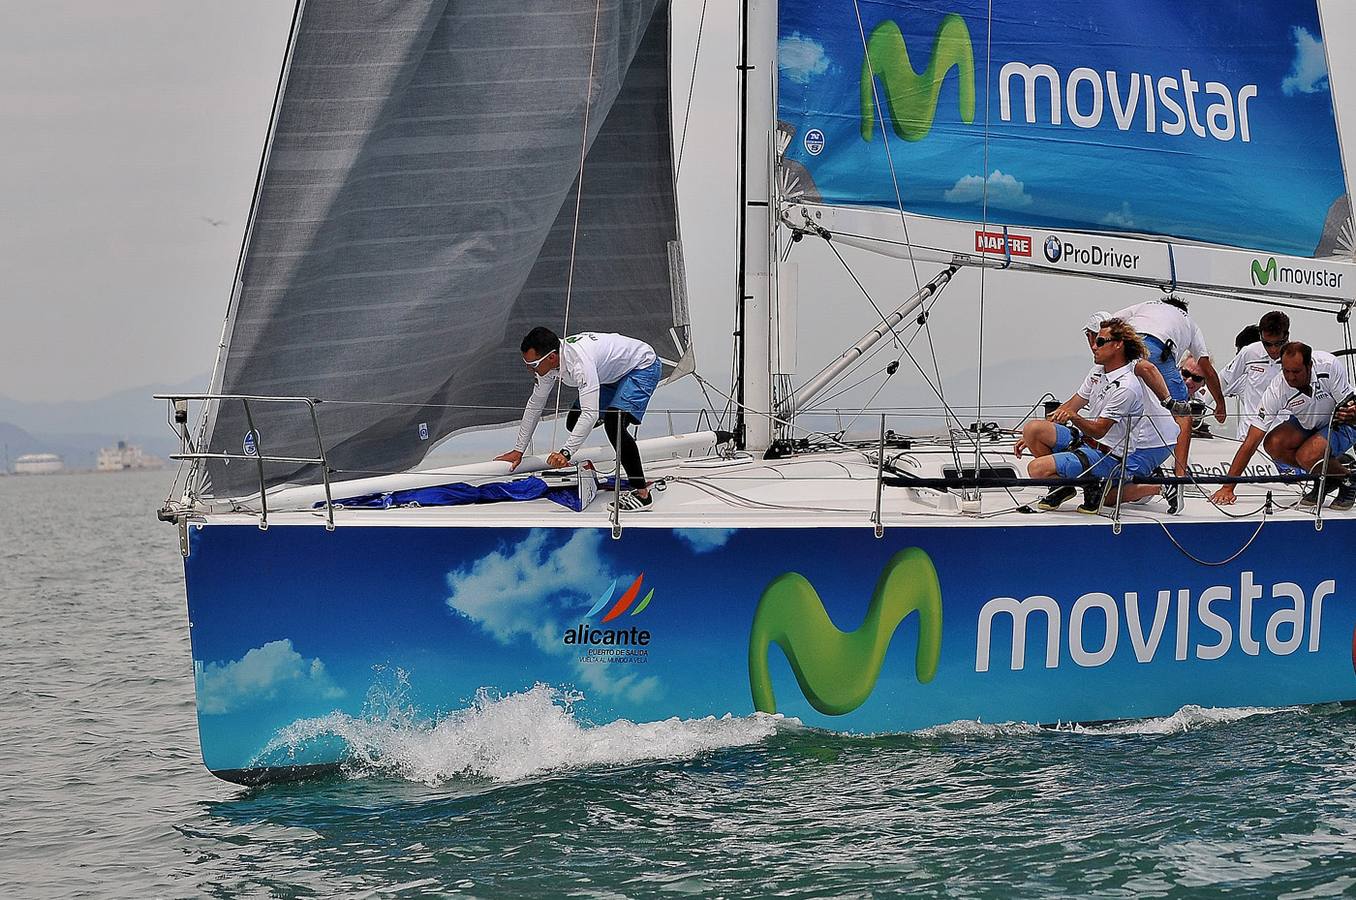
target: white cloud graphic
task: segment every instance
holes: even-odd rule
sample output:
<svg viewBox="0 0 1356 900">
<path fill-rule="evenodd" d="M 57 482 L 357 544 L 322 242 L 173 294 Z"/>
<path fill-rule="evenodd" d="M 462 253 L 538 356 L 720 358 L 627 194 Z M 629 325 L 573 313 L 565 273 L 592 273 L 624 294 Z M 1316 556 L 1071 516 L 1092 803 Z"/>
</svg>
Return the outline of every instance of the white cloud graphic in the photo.
<svg viewBox="0 0 1356 900">
<path fill-rule="evenodd" d="M 1133 228 L 1136 224 L 1128 202 L 1122 202 L 1120 210 L 1107 213 L 1101 220 L 1101 224 L 1109 225 L 1120 228 Z"/>
<path fill-rule="evenodd" d="M 700 529 L 674 529 L 674 534 L 695 553 L 700 554 L 710 552 L 724 546 L 738 529 L 722 529 L 702 528 Z"/>
<path fill-rule="evenodd" d="M 1011 209 L 1019 209 L 1030 205 L 1034 201 L 1025 191 L 1024 183 L 1012 176 L 995 169 L 988 179 L 988 202 L 990 206 Z M 944 199 L 950 203 L 983 203 L 985 191 L 985 179 L 978 175 L 970 175 L 960 178 L 953 187 L 944 193 Z"/>
<path fill-rule="evenodd" d="M 345 694 L 330 678 L 320 658 L 307 659 L 295 650 L 290 638 L 270 642 L 246 652 L 241 659 L 225 663 L 211 662 L 200 668 L 195 677 L 198 707 L 205 714 L 226 714 L 259 702 L 275 700 L 282 692 L 290 699 L 311 700 L 326 700 L 340 698 Z"/>
<path fill-rule="evenodd" d="M 1292 96 L 1298 93 L 1309 94 L 1329 90 L 1328 72 L 1323 42 L 1303 27 L 1297 26 L 1291 29 L 1295 47 L 1295 55 L 1290 72 L 1282 82 L 1281 89 L 1286 96 Z"/>
<path fill-rule="evenodd" d="M 790 79 L 801 84 L 808 84 L 814 77 L 825 74 L 829 68 L 829 61 L 824 50 L 823 45 L 798 33 L 793 34 L 778 41 L 778 62 L 780 70 Z"/>
<path fill-rule="evenodd" d="M 504 647 L 521 640 L 528 640 L 541 652 L 557 656 L 571 656 L 578 680 L 601 693 L 641 701 L 657 693 L 659 679 L 628 673 L 614 676 L 611 671 L 620 667 L 607 664 L 578 662 L 578 648 L 563 644 L 562 637 L 567 625 L 573 625 L 615 577 L 599 554 L 604 532 L 596 530 L 576 531 L 561 546 L 549 547 L 550 529 L 535 529 L 516 546 L 502 548 L 446 575 L 450 594 L 446 602 L 451 610 L 477 624 Z"/>
</svg>

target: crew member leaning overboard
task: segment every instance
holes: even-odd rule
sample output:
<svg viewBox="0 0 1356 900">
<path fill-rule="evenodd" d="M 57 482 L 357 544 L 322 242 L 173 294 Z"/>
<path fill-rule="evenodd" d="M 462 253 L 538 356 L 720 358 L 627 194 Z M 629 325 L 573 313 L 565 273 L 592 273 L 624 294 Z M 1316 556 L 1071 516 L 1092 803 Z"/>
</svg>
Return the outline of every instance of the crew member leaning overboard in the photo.
<svg viewBox="0 0 1356 900">
<path fill-rule="evenodd" d="M 567 465 L 597 423 L 601 408 L 608 440 L 616 448 L 632 491 L 618 494 L 617 502 L 623 511 L 649 510 L 654 502 L 644 475 L 639 450 L 627 426 L 640 423 L 653 393 L 661 379 L 662 365 L 652 346 L 642 341 L 614 333 L 585 332 L 567 337 L 564 342 L 548 328 L 536 327 L 525 336 L 521 344 L 522 359 L 537 377 L 521 423 L 515 449 L 495 459 L 511 462 L 511 468 L 518 467 L 557 381 L 580 391 L 565 422 L 570 433 L 563 447 L 547 456 L 547 465 L 556 469 Z"/>
</svg>

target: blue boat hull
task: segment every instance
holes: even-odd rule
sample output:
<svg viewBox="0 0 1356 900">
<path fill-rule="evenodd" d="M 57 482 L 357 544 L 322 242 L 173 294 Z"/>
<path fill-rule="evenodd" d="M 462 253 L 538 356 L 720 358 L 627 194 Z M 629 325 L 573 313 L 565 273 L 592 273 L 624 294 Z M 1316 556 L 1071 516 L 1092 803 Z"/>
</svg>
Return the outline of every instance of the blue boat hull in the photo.
<svg viewBox="0 0 1356 900">
<path fill-rule="evenodd" d="M 868 528 L 628 529 L 617 542 L 603 529 L 344 526 L 331 533 L 317 527 L 219 525 L 191 528 L 186 573 L 201 743 L 207 768 L 233 781 L 253 782 L 326 770 L 351 752 L 341 730 L 326 724 L 403 713 L 429 722 L 466 708 L 488 692 L 509 695 L 543 684 L 581 695 L 573 710 L 586 721 L 643 721 L 774 712 L 834 731 L 895 733 L 953 721 L 1084 722 L 1166 715 L 1190 703 L 1207 707 L 1278 706 L 1356 699 L 1356 520 L 1337 517 L 1316 533 L 1310 521 L 1269 521 L 1235 561 L 1211 567 L 1189 558 L 1157 524 L 1068 526 L 1039 524 L 891 528 L 878 540 Z M 1223 560 L 1248 544 L 1258 526 L 1251 522 L 1170 525 L 1173 539 L 1199 560 Z"/>
</svg>

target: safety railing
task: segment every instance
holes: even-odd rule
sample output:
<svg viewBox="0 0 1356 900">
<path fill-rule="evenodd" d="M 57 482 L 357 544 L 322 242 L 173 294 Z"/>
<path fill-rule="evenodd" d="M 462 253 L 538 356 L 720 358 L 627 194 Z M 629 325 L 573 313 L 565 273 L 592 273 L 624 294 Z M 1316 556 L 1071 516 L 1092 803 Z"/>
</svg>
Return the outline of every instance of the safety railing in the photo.
<svg viewBox="0 0 1356 900">
<path fill-rule="evenodd" d="M 154 395 L 154 399 L 168 400 L 170 423 L 180 438 L 180 453 L 171 454 L 171 459 L 196 463 L 212 460 L 253 460 L 257 468 L 260 509 L 259 530 L 268 530 L 268 505 L 265 463 L 278 463 L 319 466 L 325 494 L 325 525 L 327 530 L 334 530 L 334 508 L 329 466 L 316 408 L 319 400 L 303 397 L 274 397 L 257 395 L 200 393 Z M 237 401 L 241 404 L 248 429 L 246 448 L 252 447 L 254 452 L 233 453 L 204 451 L 197 448 L 188 429 L 188 403 L 193 402 L 220 402 Z M 252 404 L 302 405 L 308 413 L 316 443 L 317 453 L 316 457 L 270 456 L 265 452 L 260 433 L 255 423 Z"/>
<path fill-rule="evenodd" d="M 1103 493 L 1097 512 L 1110 508 L 1110 524 L 1118 534 L 1122 526 L 1122 488 L 1135 484 L 1187 486 L 1276 483 L 1295 485 L 1316 482 L 1319 491 L 1325 491 L 1331 476 L 1325 468 L 1315 474 L 1214 476 L 1200 473 L 1178 476 L 1131 476 L 1125 466 L 1130 452 L 1129 431 L 1120 443 L 1120 460 L 1109 479 L 1023 478 L 992 473 L 1012 467 L 1007 460 L 1001 465 L 980 461 L 982 457 L 1001 451 L 996 443 L 1018 434 L 1011 424 L 1000 427 L 998 422 L 976 422 L 967 427 L 954 418 L 948 435 L 955 466 L 953 474 L 935 479 L 900 472 L 889 457 L 891 447 L 910 440 L 907 433 L 915 430 L 906 424 L 899 435 L 889 429 L 892 423 L 934 423 L 945 415 L 939 408 L 864 410 L 822 409 L 799 414 L 796 422 L 779 422 L 788 432 L 805 436 L 785 447 L 787 456 L 816 450 L 854 450 L 874 464 L 874 495 L 868 519 L 876 537 L 883 537 L 887 524 L 885 510 L 885 487 L 929 488 L 934 493 L 952 492 L 945 509 L 956 512 L 982 512 L 978 501 L 980 489 L 1010 489 L 1027 487 L 1086 486 L 1098 483 L 1116 490 L 1117 503 L 1107 503 L 1107 494 Z M 266 465 L 317 466 L 324 491 L 323 512 L 327 531 L 336 528 L 333 474 L 317 408 L 324 401 L 306 397 L 272 397 L 246 394 L 162 394 L 155 398 L 169 401 L 170 423 L 178 435 L 182 446 L 171 458 L 197 465 L 212 460 L 252 462 L 258 482 L 259 526 L 262 531 L 269 527 L 270 505 Z M 248 428 L 245 452 L 209 451 L 196 446 L 188 430 L 189 402 L 238 403 Z M 315 455 L 272 455 L 267 452 L 255 419 L 260 405 L 291 405 L 305 412 L 315 444 Z M 611 446 L 616 500 L 609 507 L 608 520 L 613 538 L 620 538 L 624 526 L 623 504 L 620 502 L 624 475 L 620 452 Z M 878 419 L 878 426 L 871 437 L 855 429 L 855 438 L 835 429 L 820 431 L 811 427 L 818 418 L 835 423 L 841 430 L 844 411 L 857 423 L 865 416 Z M 1040 406 L 988 407 L 983 411 L 1006 423 L 1016 423 L 1017 430 Z M 675 431 L 675 416 L 691 416 L 699 423 L 712 414 L 706 409 L 653 410 L 666 418 L 670 431 Z M 1315 528 L 1322 529 L 1324 503 L 1314 504 Z M 961 459 L 974 455 L 973 467 Z M 948 410 L 952 415 L 967 408 L 954 407 Z M 1268 494 L 1265 510 L 1273 508 Z"/>
</svg>

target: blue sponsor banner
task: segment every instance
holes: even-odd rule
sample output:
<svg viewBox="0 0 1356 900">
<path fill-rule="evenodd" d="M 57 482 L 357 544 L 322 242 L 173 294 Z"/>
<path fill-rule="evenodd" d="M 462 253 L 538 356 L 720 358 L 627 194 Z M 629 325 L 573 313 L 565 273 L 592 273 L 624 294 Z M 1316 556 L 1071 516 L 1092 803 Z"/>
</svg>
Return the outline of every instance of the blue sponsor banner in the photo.
<svg viewBox="0 0 1356 900">
<path fill-rule="evenodd" d="M 1352 635 L 1356 625 L 1356 560 L 1350 552 L 1356 520 L 1337 518 L 1317 534 L 1308 521 L 1271 522 L 1257 536 L 1255 522 L 1174 525 L 1173 537 L 1200 558 L 1223 559 L 1252 543 L 1227 566 L 1202 566 L 1177 549 L 1157 524 L 1128 525 L 1119 537 L 1107 526 L 897 528 L 878 541 L 869 529 L 628 529 L 619 542 L 600 529 L 342 528 L 214 526 L 194 531 L 186 568 L 201 744 L 213 771 L 334 762 L 345 756 L 347 736 L 379 722 L 433 723 L 473 705 L 481 691 L 510 696 L 542 684 L 583 695 L 576 707 L 583 721 L 649 721 L 774 711 L 835 731 L 900 732 L 957 720 L 1064 722 L 1167 715 L 1184 706 L 1273 706 L 1356 698 Z"/>
<path fill-rule="evenodd" d="M 984 0 L 781 0 L 779 30 L 779 116 L 794 196 L 836 204 L 897 207 L 897 192 L 907 210 L 931 216 L 1039 228 L 1151 234 L 1308 257 L 1332 252 L 1346 214 L 1327 221 L 1346 193 L 1319 19 L 1313 0 L 1216 0 L 1207 4 L 1170 0 L 1045 0 L 991 4 Z"/>
</svg>

